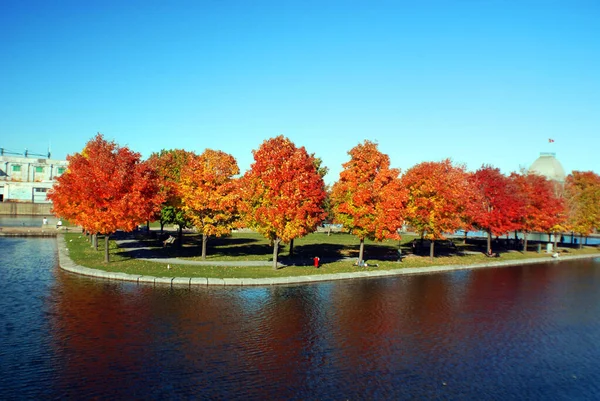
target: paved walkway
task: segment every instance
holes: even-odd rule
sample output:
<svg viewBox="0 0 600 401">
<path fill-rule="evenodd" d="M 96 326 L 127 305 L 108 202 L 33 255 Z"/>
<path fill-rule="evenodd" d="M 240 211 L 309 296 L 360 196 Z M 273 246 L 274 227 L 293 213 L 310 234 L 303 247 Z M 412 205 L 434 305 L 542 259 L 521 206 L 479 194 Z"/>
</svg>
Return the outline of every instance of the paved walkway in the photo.
<svg viewBox="0 0 600 401">
<path fill-rule="evenodd" d="M 212 285 L 223 286 L 262 286 L 305 283 L 359 278 L 393 276 L 412 274 L 423 274 L 470 269 L 496 267 L 503 267 L 551 262 L 556 263 L 565 260 L 600 258 L 600 253 L 586 255 L 562 256 L 558 259 L 529 259 L 513 261 L 497 261 L 485 263 L 466 265 L 454 265 L 411 268 L 403 268 L 391 270 L 371 270 L 352 273 L 320 274 L 301 276 L 257 279 L 247 278 L 206 278 L 174 277 L 162 277 L 144 276 L 135 274 L 115 273 L 84 267 L 76 264 L 70 259 L 63 235 L 57 235 L 59 266 L 65 270 L 79 274 L 107 279 L 159 285 L 182 286 Z M 165 258 L 143 258 L 147 260 L 181 264 L 181 259 Z M 142 252 L 145 248 L 136 248 L 134 242 L 126 242 L 122 245 L 132 246 L 133 251 Z M 215 265 L 215 262 L 199 262 L 189 261 L 194 264 L 203 263 Z M 237 262 L 244 266 L 248 266 L 248 262 Z"/>
</svg>

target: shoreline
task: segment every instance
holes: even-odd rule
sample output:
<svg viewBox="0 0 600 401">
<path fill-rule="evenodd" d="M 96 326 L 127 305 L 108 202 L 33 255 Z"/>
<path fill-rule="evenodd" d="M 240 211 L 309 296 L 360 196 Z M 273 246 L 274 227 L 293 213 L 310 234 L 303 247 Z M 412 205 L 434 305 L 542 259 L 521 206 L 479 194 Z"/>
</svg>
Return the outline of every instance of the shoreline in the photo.
<svg viewBox="0 0 600 401">
<path fill-rule="evenodd" d="M 48 225 L 44 226 L 0 226 L 0 237 L 55 237 L 64 232 L 69 232 L 69 227 L 65 227 L 57 228 L 53 225 Z M 71 227 L 72 230 L 75 227 Z"/>
<path fill-rule="evenodd" d="M 134 282 L 144 284 L 180 286 L 265 286 L 310 283 L 339 280 L 406 275 L 427 274 L 460 270 L 515 266 L 553 262 L 551 263 L 559 263 L 564 260 L 570 260 L 600 258 L 600 253 L 583 255 L 563 256 L 557 259 L 543 259 L 537 258 L 463 265 L 446 265 L 412 268 L 405 268 L 390 270 L 371 270 L 362 272 L 323 274 L 318 275 L 296 276 L 272 278 L 222 278 L 158 277 L 105 271 L 86 267 L 75 264 L 69 257 L 64 235 L 56 235 L 59 267 L 64 270 L 81 275 L 111 280 Z"/>
</svg>

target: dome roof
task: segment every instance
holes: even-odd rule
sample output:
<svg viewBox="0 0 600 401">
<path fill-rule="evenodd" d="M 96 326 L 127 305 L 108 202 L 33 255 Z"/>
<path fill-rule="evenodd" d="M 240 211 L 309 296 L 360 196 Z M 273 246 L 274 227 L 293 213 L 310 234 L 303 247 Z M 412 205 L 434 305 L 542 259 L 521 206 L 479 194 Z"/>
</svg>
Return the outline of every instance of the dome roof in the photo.
<svg viewBox="0 0 600 401">
<path fill-rule="evenodd" d="M 555 153 L 541 153 L 539 158 L 535 160 L 529 169 L 529 173 L 535 173 L 544 176 L 550 180 L 564 182 L 566 177 L 565 172 L 561 164 L 555 157 Z"/>
</svg>

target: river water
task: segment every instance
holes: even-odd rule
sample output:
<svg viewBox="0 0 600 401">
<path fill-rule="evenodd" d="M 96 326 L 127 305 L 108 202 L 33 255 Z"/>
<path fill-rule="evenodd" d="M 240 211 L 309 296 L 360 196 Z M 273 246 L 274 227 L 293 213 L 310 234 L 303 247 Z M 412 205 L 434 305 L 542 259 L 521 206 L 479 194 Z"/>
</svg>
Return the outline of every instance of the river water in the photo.
<svg viewBox="0 0 600 401">
<path fill-rule="evenodd" d="M 174 288 L 105 281 L 65 273 L 57 265 L 55 239 L 0 238 L 0 395 L 2 399 L 328 399 L 446 399 L 501 400 L 600 399 L 600 259 L 424 275 L 260 288 Z"/>
</svg>

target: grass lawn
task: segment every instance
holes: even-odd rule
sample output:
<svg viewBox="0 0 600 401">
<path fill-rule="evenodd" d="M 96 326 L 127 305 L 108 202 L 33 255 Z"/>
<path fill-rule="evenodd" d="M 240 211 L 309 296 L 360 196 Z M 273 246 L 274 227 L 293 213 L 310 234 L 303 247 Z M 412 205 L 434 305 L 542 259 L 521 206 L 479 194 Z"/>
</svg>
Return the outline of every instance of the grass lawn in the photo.
<svg viewBox="0 0 600 401">
<path fill-rule="evenodd" d="M 136 259 L 128 248 L 118 248 L 116 242 L 111 240 L 109 245 L 110 263 L 104 263 L 104 241 L 99 239 L 99 251 L 92 249 L 85 236 L 75 233 L 69 233 L 65 235 L 71 259 L 79 265 L 108 271 L 159 277 L 257 278 L 277 277 L 354 272 L 375 269 L 384 270 L 441 265 L 462 265 L 504 260 L 515 260 L 532 258 L 549 259 L 549 254 L 533 252 L 504 252 L 500 258 L 489 259 L 482 254 L 465 254 L 464 252 L 483 252 L 481 244 L 462 244 L 462 240 L 455 240 L 456 247 L 436 246 L 436 257 L 432 262 L 428 256 L 428 248 L 423 252 L 425 256 L 412 255 L 410 243 L 415 236 L 405 235 L 401 241 L 385 241 L 380 244 L 365 240 L 365 258 L 369 264 L 375 264 L 379 266 L 359 267 L 353 265 L 358 255 L 359 245 L 358 239 L 348 234 L 338 233 L 329 236 L 325 233 L 314 233 L 296 240 L 294 244 L 294 257 L 289 257 L 289 245 L 280 246 L 279 262 L 287 265 L 274 271 L 271 266 L 233 267 L 223 266 L 170 264 L 171 269 L 167 269 L 167 263 L 159 261 L 153 262 Z M 261 235 L 253 233 L 234 233 L 229 237 L 208 240 L 207 261 L 270 261 L 272 257 L 272 247 Z M 177 257 L 183 260 L 201 260 L 201 238 L 195 234 L 185 234 L 183 247 L 173 246 L 164 248 L 158 239 L 140 239 L 140 243 L 149 249 L 143 251 L 161 257 Z M 585 247 L 582 249 L 560 248 L 569 255 L 599 253 L 598 247 Z M 313 265 L 313 256 L 318 256 L 321 260 L 321 267 L 317 269 Z M 399 263 L 397 250 L 399 246 L 405 256 Z"/>
</svg>

